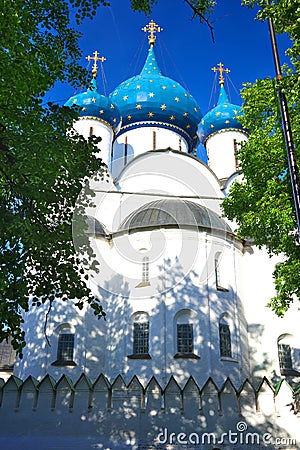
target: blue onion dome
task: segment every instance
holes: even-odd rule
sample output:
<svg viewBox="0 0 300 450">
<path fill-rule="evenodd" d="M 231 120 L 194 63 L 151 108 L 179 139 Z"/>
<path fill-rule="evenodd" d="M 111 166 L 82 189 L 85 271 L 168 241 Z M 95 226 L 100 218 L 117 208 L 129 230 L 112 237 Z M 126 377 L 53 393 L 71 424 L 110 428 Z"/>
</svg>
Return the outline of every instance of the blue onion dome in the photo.
<svg viewBox="0 0 300 450">
<path fill-rule="evenodd" d="M 123 82 L 110 94 L 110 98 L 117 104 L 120 110 L 122 118 L 122 126 L 120 132 L 124 132 L 131 128 L 135 128 L 145 126 L 157 126 L 173 130 L 179 133 L 188 143 L 190 151 L 198 144 L 197 128 L 202 116 L 199 106 L 191 95 L 177 82 L 167 77 L 162 75 L 156 60 L 153 44 L 149 49 L 147 58 L 141 73 Z"/>
<path fill-rule="evenodd" d="M 201 144 L 202 142 L 204 145 L 208 137 L 222 130 L 243 130 L 241 123 L 235 117 L 241 114 L 241 107 L 233 104 L 229 102 L 224 86 L 221 83 L 219 98 L 216 106 L 212 109 L 203 117 L 199 126 L 198 132 Z"/>
<path fill-rule="evenodd" d="M 117 106 L 107 97 L 103 95 L 98 92 L 96 79 L 93 77 L 91 81 L 90 85 L 86 92 L 80 93 L 76 95 L 71 97 L 64 105 L 69 107 L 76 106 L 79 108 L 79 114 L 80 118 L 84 118 L 98 120 L 111 127 L 114 131 L 118 130 L 121 122 L 121 118 L 119 110 Z"/>
</svg>

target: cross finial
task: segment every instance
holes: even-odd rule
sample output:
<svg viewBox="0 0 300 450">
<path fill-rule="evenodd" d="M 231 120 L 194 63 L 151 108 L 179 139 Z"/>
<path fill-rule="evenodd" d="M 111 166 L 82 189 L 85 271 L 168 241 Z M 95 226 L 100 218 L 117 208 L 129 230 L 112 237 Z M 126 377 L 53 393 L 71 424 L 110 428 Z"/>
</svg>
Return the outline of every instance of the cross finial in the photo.
<svg viewBox="0 0 300 450">
<path fill-rule="evenodd" d="M 98 61 L 104 62 L 107 59 L 103 56 L 99 57 L 99 53 L 98 51 L 94 51 L 92 56 L 89 55 L 85 58 L 89 61 L 93 60 L 94 62 L 92 70 L 93 77 L 96 78 L 98 69 L 97 62 Z"/>
<path fill-rule="evenodd" d="M 162 28 L 155 23 L 154 20 L 151 20 L 146 26 L 142 28 L 142 31 L 147 32 L 149 33 L 148 40 L 150 47 L 153 47 L 156 40 L 156 36 L 155 33 L 163 31 L 163 28 Z"/>
<path fill-rule="evenodd" d="M 219 84 L 222 86 L 224 86 L 224 81 L 223 72 L 228 73 L 231 71 L 228 68 L 224 69 L 224 65 L 220 62 L 220 63 L 216 65 L 219 67 L 214 67 L 211 69 L 215 72 L 218 71 L 219 73 Z"/>
</svg>

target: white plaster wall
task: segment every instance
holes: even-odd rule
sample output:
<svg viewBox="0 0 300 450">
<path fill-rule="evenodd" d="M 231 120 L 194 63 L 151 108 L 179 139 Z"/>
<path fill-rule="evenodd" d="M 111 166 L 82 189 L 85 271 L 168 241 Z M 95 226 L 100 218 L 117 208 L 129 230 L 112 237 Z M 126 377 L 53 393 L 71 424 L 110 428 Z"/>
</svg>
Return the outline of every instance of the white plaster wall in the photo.
<svg viewBox="0 0 300 450">
<path fill-rule="evenodd" d="M 236 163 L 234 143 L 234 139 L 238 142 L 247 141 L 247 135 L 241 131 L 233 130 L 223 130 L 219 132 L 210 136 L 207 140 L 205 146 L 207 151 L 208 157 L 208 164 L 218 178 L 221 179 L 227 178 L 237 170 Z"/>
<path fill-rule="evenodd" d="M 117 136 L 113 144 L 113 163 L 112 161 L 111 171 L 114 177 L 118 175 L 125 165 L 136 156 L 151 150 L 165 149 L 170 147 L 176 150 L 186 153 L 188 152 L 188 145 L 186 140 L 181 135 L 170 129 L 165 129 L 165 128 L 146 126 L 148 127 L 143 127 L 129 130 Z M 127 138 L 127 157 L 125 161 L 125 141 Z M 155 132 L 155 145 L 153 136 Z"/>
<path fill-rule="evenodd" d="M 299 320 L 300 316 L 299 303 L 297 300 L 291 306 L 282 319 L 279 317 L 266 305 L 276 293 L 273 282 L 272 274 L 275 268 L 275 264 L 281 260 L 278 256 L 270 258 L 265 248 L 259 249 L 254 246 L 247 248 L 242 260 L 241 287 L 242 296 L 246 315 L 248 323 L 248 330 L 250 351 L 251 369 L 252 376 L 267 376 L 279 379 L 280 375 L 277 345 L 277 340 L 279 336 L 286 333 L 293 335 L 293 367 L 300 372 L 300 337 Z"/>
<path fill-rule="evenodd" d="M 90 118 L 81 118 L 75 122 L 73 126 L 76 131 L 87 139 L 90 137 L 90 128 L 93 127 L 93 135 L 97 137 L 101 137 L 102 139 L 98 146 L 100 151 L 99 156 L 109 168 L 111 159 L 111 147 L 114 134 L 112 129 L 107 123 L 107 125 L 100 121 Z"/>
<path fill-rule="evenodd" d="M 193 201 L 198 201 L 203 205 L 221 215 L 220 202 L 224 196 L 220 189 L 220 185 L 218 180 L 211 170 L 202 162 L 196 158 L 188 154 L 176 151 L 168 150 L 163 151 L 148 152 L 139 156 L 130 162 L 124 169 L 116 180 L 116 186 L 118 190 L 127 192 L 138 193 L 158 193 L 182 198 L 186 197 Z M 141 201 L 136 195 L 132 204 L 132 210 L 135 201 L 140 206 Z"/>
</svg>

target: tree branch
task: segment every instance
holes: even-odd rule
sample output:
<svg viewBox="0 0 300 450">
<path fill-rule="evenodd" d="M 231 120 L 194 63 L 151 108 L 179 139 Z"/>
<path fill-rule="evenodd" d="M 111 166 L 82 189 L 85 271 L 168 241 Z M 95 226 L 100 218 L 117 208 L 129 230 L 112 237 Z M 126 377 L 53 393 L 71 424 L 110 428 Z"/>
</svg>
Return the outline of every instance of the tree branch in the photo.
<svg viewBox="0 0 300 450">
<path fill-rule="evenodd" d="M 212 42 L 215 43 L 214 33 L 214 29 L 209 20 L 197 7 L 192 4 L 190 0 L 184 0 L 185 3 L 193 10 L 194 16 L 198 16 L 200 20 L 200 22 L 205 22 L 209 29 L 211 34 Z"/>
</svg>

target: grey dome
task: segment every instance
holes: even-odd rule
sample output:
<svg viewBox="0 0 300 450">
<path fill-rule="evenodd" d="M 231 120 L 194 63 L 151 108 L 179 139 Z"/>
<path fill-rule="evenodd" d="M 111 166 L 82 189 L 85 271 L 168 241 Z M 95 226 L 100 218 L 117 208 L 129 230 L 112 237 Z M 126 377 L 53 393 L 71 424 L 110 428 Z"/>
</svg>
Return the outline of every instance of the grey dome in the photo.
<svg viewBox="0 0 300 450">
<path fill-rule="evenodd" d="M 94 237 L 101 236 L 107 237 L 109 234 L 102 223 L 101 224 L 98 220 L 91 216 L 87 216 L 85 221 L 87 226 L 86 234 Z"/>
<path fill-rule="evenodd" d="M 219 230 L 226 232 L 233 232 L 225 221 L 214 212 L 203 206 L 190 201 L 178 199 L 164 199 L 150 202 L 144 205 L 129 215 L 121 224 L 117 231 L 129 231 L 150 228 L 168 227 L 173 228 L 177 228 L 194 227 Z"/>
</svg>

